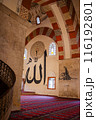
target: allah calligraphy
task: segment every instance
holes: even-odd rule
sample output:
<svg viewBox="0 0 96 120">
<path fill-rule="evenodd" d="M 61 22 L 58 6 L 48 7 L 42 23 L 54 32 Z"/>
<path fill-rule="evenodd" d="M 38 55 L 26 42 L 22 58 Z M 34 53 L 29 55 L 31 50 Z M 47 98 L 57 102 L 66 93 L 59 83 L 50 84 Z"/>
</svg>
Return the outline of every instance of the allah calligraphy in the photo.
<svg viewBox="0 0 96 120">
<path fill-rule="evenodd" d="M 35 42 L 31 47 L 30 52 L 30 54 L 31 56 L 35 63 L 36 62 L 37 62 L 39 58 L 41 58 L 43 56 L 45 48 L 44 43 L 40 41 Z"/>
<path fill-rule="evenodd" d="M 30 81 L 28 78 L 29 73 L 30 69 L 30 67 L 28 67 L 26 74 L 26 81 L 24 82 L 31 83 L 34 81 L 37 85 L 38 84 L 42 81 L 42 65 L 40 63 L 39 67 L 40 79 L 38 81 L 36 78 L 36 64 L 35 63 L 34 68 L 33 72 L 34 70 L 33 75 L 33 77 Z M 44 54 L 44 83 L 43 83 L 45 86 L 46 78 L 46 61 L 47 51 L 45 49 Z M 31 62 L 32 62 L 32 61 L 31 60 Z"/>
<path fill-rule="evenodd" d="M 42 67 L 41 63 L 39 67 L 40 75 L 40 80 L 36 80 L 36 64 L 34 67 L 34 74 L 32 80 L 30 80 L 29 81 L 28 76 L 30 69 L 30 67 L 27 69 L 26 76 L 27 83 L 32 83 L 33 81 L 37 84 L 39 84 L 41 82 L 42 78 Z"/>
<path fill-rule="evenodd" d="M 32 59 L 30 57 L 29 60 L 27 64 L 31 63 L 32 61 Z"/>
<path fill-rule="evenodd" d="M 43 83 L 45 86 L 46 78 L 46 61 L 47 51 L 45 49 L 44 54 L 44 83 Z"/>
</svg>

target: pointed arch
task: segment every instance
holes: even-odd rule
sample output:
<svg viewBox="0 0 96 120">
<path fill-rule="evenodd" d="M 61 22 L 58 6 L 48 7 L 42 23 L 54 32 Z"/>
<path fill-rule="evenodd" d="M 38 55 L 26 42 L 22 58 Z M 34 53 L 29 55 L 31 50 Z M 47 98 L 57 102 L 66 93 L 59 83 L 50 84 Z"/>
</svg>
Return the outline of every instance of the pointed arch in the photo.
<svg viewBox="0 0 96 120">
<path fill-rule="evenodd" d="M 51 8 L 50 2 L 51 3 L 56 2 L 57 4 L 57 1 L 58 1 L 58 7 L 60 8 L 62 16 L 63 16 L 66 26 L 66 28 L 68 32 L 70 45 L 71 57 L 73 58 L 80 57 L 80 48 L 79 50 L 80 44 L 80 27 L 78 19 L 73 5 L 72 0 L 48 0 L 49 1 L 39 0 L 32 0 L 34 1 L 30 0 L 29 1 L 27 0 L 23 0 L 21 7 L 22 8 L 21 12 L 21 14 L 22 12 L 21 16 L 26 19 L 28 18 L 28 10 L 29 12 L 31 5 L 30 7 L 31 2 L 33 2 L 37 3 L 42 6 L 44 10 L 49 18 L 51 23 L 54 30 L 61 30 L 59 26 L 58 22 Z M 59 59 L 62 60 L 64 59 L 64 52 L 62 51 L 61 50 L 65 48 L 64 47 L 62 43 L 63 43 L 62 37 L 61 35 L 57 35 L 56 37 L 56 41 L 58 44 L 62 44 L 58 50 L 60 50 L 59 52 L 60 52 Z M 23 11 L 25 13 L 22 13 Z M 27 5 L 26 3 L 27 1 Z"/>
<path fill-rule="evenodd" d="M 64 53 L 63 47 L 59 45 L 58 46 L 58 42 L 56 41 L 60 41 L 63 40 L 59 37 L 61 36 L 55 36 L 57 35 L 53 29 L 46 27 L 41 27 L 39 28 L 38 28 L 33 31 L 26 37 L 25 44 L 26 45 L 35 37 L 38 35 L 44 35 L 53 39 L 55 43 L 56 42 L 57 43 L 58 47 L 59 56 L 59 60 L 64 59 L 64 54 L 62 55 L 60 55 L 61 52 Z M 61 43 L 61 45 L 62 45 L 62 44 Z"/>
</svg>

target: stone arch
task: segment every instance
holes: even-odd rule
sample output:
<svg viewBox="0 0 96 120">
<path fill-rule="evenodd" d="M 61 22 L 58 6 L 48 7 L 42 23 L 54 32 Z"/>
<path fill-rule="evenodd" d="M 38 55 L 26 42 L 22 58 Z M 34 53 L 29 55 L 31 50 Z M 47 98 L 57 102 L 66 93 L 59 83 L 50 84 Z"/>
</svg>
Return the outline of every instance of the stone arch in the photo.
<svg viewBox="0 0 96 120">
<path fill-rule="evenodd" d="M 53 29 L 46 27 L 41 27 L 39 28 L 38 28 L 33 31 L 26 37 L 25 44 L 26 45 L 35 37 L 38 35 L 44 35 L 49 37 L 53 39 L 57 44 L 58 45 L 58 41 L 57 43 L 58 39 L 60 41 L 63 39 L 60 39 L 60 35 L 59 37 L 55 35 L 57 35 L 55 31 Z M 64 52 L 63 49 L 63 47 L 62 46 L 58 46 L 58 52 L 60 53 L 61 51 Z M 62 58 L 62 56 L 60 56 L 60 54 L 59 55 L 59 60 L 63 59 Z"/>
<path fill-rule="evenodd" d="M 67 31 L 69 36 L 70 45 L 71 57 L 73 58 L 80 57 L 80 48 L 79 50 L 80 44 L 80 28 L 79 21 L 76 14 L 74 6 L 72 0 L 49 0 L 44 2 L 44 0 L 34 0 L 34 2 L 38 2 L 39 5 L 40 3 L 41 7 L 42 5 L 44 9 L 49 18 L 52 25 L 53 29 L 60 29 L 58 23 L 58 22 L 55 17 L 50 7 L 48 6 L 50 3 L 57 2 L 57 4 L 60 9 L 65 22 Z M 62 38 L 62 36 L 58 36 L 61 38 Z M 53 20 L 54 18 L 54 22 Z"/>
<path fill-rule="evenodd" d="M 63 18 L 65 22 L 67 31 L 69 35 L 70 46 L 71 56 L 73 58 L 81 57 L 80 56 L 80 48 L 79 50 L 80 44 L 80 23 L 78 22 L 80 22 L 75 11 L 75 8 L 74 8 L 72 0 L 65 0 L 65 4 L 62 4 L 62 1 L 61 4 L 59 0 L 59 6 L 62 13 Z"/>
<path fill-rule="evenodd" d="M 27 0 L 23 0 L 22 4 L 23 6 L 23 8 L 22 7 L 22 6 L 20 7 L 24 10 L 22 11 L 25 12 L 24 11 L 26 12 L 21 15 L 23 15 L 23 18 L 27 19 L 28 9 L 29 11 L 31 6 L 31 2 L 34 2 L 40 4 L 43 8 L 47 15 L 50 20 L 51 23 L 54 30 L 55 31 L 61 30 L 60 29 L 60 28 L 58 24 L 58 22 L 50 6 L 51 3 L 59 1 L 58 2 L 58 7 L 60 8 L 61 12 L 61 13 L 63 16 L 66 26 L 66 28 L 68 32 L 70 45 L 71 57 L 73 58 L 80 57 L 80 49 L 79 51 L 80 43 L 80 37 L 79 30 L 80 32 L 80 27 L 77 17 L 72 1 L 73 0 L 50 0 L 46 1 L 42 0 L 32 0 L 34 1 L 30 0 L 29 1 Z M 61 57 L 58 59 L 63 60 L 64 58 L 64 52 L 63 48 L 64 49 L 62 37 L 60 34 L 56 36 L 56 40 L 58 45 L 61 47 L 62 44 L 62 49 L 60 47 L 60 52 L 58 53 L 60 53 L 59 57 Z"/>
</svg>

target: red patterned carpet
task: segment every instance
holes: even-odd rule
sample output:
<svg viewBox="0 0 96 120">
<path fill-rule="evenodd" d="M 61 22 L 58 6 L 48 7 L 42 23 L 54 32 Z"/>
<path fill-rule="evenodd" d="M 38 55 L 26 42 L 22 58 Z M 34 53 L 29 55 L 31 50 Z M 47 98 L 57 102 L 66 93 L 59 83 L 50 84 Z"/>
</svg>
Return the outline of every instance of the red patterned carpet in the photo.
<svg viewBox="0 0 96 120">
<path fill-rule="evenodd" d="M 80 120 L 80 101 L 75 99 L 67 99 L 55 97 L 47 96 L 31 95 L 22 95 L 21 98 L 21 110 L 19 111 L 12 112 L 10 116 L 9 120 Z"/>
</svg>

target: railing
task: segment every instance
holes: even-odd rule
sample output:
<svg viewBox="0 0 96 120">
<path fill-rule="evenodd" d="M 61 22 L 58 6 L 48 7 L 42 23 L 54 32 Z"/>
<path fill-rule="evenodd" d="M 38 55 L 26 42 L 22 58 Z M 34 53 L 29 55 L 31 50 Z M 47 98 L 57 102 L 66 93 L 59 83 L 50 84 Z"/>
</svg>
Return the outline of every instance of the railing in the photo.
<svg viewBox="0 0 96 120">
<path fill-rule="evenodd" d="M 12 102 L 13 92 L 13 87 L 16 80 L 16 78 L 15 74 L 11 68 L 5 63 L 1 60 L 0 61 L 0 80 L 5 84 L 9 87 L 8 88 L 5 92 L 0 95 L 0 120 L 7 120 L 11 111 L 10 107 L 12 106 Z"/>
</svg>

